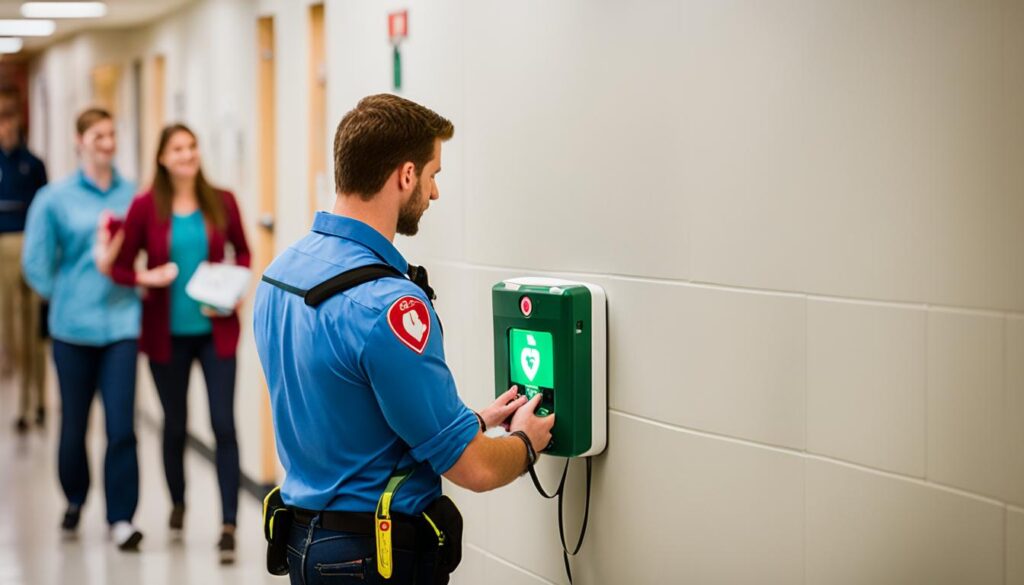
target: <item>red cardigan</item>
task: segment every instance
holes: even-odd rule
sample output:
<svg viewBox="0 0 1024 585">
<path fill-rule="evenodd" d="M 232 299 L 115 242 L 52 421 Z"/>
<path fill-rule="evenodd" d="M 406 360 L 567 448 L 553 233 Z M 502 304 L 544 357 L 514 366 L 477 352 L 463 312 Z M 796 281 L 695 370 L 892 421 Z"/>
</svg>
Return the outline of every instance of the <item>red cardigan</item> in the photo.
<svg viewBox="0 0 1024 585">
<path fill-rule="evenodd" d="M 148 190 L 134 199 L 127 213 L 123 228 L 125 236 L 121 250 L 111 270 L 111 278 L 120 285 L 136 286 L 135 261 L 140 251 L 145 250 L 148 256 L 147 267 L 154 268 L 170 261 L 170 218 L 159 219 L 153 192 Z M 168 288 L 148 289 L 142 300 L 142 319 L 139 346 L 155 363 L 167 363 L 171 360 L 170 296 Z M 208 262 L 220 262 L 224 261 L 226 243 L 230 243 L 234 249 L 236 264 L 248 267 L 250 263 L 250 254 L 236 201 L 231 192 L 221 191 L 227 223 L 225 231 L 207 223 Z M 223 359 L 234 357 L 240 334 L 240 324 L 236 313 L 230 316 L 211 318 L 212 334 L 216 354 Z"/>
</svg>

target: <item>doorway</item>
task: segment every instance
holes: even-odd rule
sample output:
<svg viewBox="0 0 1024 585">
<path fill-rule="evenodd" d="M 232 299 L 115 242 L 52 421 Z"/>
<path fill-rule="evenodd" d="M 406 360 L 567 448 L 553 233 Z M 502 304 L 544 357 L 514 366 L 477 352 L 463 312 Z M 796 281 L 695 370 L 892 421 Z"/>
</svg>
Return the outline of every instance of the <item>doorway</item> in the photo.
<svg viewBox="0 0 1024 585">
<path fill-rule="evenodd" d="M 327 164 L 327 132 L 326 123 L 327 79 L 324 22 L 324 4 L 316 4 L 309 7 L 309 32 L 310 46 L 308 80 L 310 101 L 309 106 L 309 166 L 308 170 L 309 204 L 311 218 L 319 210 L 324 209 L 330 205 L 331 191 L 326 174 Z"/>
</svg>

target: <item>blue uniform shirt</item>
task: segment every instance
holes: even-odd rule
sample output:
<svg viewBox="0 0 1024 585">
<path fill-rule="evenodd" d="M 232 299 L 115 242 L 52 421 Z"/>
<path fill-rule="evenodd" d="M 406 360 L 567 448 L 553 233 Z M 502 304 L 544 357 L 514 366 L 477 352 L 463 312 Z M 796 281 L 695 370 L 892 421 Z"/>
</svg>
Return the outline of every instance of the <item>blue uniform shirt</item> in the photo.
<svg viewBox="0 0 1024 585">
<path fill-rule="evenodd" d="M 48 181 L 43 163 L 22 145 L 8 153 L 0 149 L 0 233 L 20 232 L 24 230 L 28 208 L 37 192 Z"/>
<path fill-rule="evenodd" d="M 134 288 L 119 286 L 97 270 L 94 257 L 97 226 L 101 212 L 105 210 L 123 218 L 135 192 L 135 185 L 115 173 L 110 188 L 102 190 L 79 170 L 68 178 L 48 185 L 39 191 L 29 210 L 22 253 L 23 273 L 28 284 L 42 297 L 50 302 L 49 327 L 52 337 L 63 342 L 82 345 L 99 346 L 138 337 L 140 328 L 140 301 Z"/>
<path fill-rule="evenodd" d="M 395 467 L 421 464 L 391 502 L 394 512 L 416 514 L 440 494 L 440 476 L 455 463 L 479 429 L 476 417 L 457 396 L 455 382 L 446 364 L 439 321 L 423 291 L 408 279 L 384 278 L 349 289 L 314 308 L 306 305 L 302 297 L 261 281 L 254 305 L 255 342 L 269 387 L 278 452 L 287 475 L 280 490 L 286 504 L 312 510 L 372 512 Z M 281 254 L 268 269 L 265 276 L 295 289 L 307 290 L 342 272 L 365 265 L 387 263 L 406 274 L 409 265 L 395 247 L 376 230 L 357 220 L 321 212 L 316 216 L 311 233 Z"/>
</svg>

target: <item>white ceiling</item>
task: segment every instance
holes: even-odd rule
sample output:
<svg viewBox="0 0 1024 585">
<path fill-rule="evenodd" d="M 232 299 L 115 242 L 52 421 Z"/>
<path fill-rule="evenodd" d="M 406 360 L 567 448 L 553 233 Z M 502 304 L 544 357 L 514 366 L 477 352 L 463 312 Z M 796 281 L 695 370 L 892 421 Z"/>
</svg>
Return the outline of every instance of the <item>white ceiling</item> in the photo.
<svg viewBox="0 0 1024 585">
<path fill-rule="evenodd" d="M 25 52 L 39 50 L 61 39 L 82 31 L 106 28 L 122 28 L 143 25 L 193 2 L 195 0 L 107 0 L 108 15 L 99 19 L 81 19 L 57 20 L 57 31 L 52 37 L 42 38 L 25 38 Z M 0 0 L 0 19 L 21 18 L 20 9 L 22 0 Z"/>
</svg>

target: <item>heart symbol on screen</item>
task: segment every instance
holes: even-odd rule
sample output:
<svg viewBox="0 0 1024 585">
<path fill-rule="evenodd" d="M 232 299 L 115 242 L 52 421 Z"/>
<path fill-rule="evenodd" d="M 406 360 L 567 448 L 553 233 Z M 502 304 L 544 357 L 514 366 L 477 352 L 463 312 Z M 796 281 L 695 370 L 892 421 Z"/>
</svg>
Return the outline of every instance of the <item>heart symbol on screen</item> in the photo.
<svg viewBox="0 0 1024 585">
<path fill-rule="evenodd" d="M 540 361 L 540 353 L 536 348 L 526 347 L 521 351 L 521 365 L 526 375 L 531 382 L 533 381 L 539 369 Z"/>
</svg>

